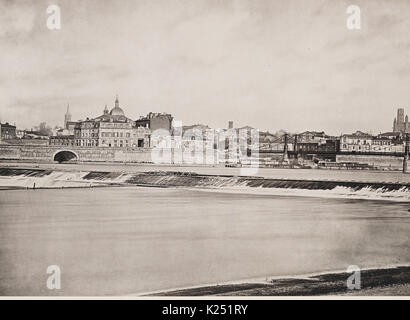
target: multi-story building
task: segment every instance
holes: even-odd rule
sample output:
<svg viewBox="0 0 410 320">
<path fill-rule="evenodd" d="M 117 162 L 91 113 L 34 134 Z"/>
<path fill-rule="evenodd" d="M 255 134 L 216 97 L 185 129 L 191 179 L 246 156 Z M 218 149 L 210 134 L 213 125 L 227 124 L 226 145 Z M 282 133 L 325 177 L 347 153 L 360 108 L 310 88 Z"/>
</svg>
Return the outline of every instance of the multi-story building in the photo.
<svg viewBox="0 0 410 320">
<path fill-rule="evenodd" d="M 49 144 L 51 145 L 66 146 L 74 146 L 75 144 L 74 135 L 57 135 L 55 136 L 50 136 L 49 140 Z"/>
<path fill-rule="evenodd" d="M 3 124 L 0 123 L 0 136 L 1 140 L 6 140 L 15 139 L 16 137 L 16 126 L 12 125 L 7 122 Z"/>
<path fill-rule="evenodd" d="M 299 134 L 297 134 L 297 141 L 301 143 L 310 143 L 314 142 L 319 143 L 325 143 L 326 139 L 327 139 L 330 137 L 326 135 L 324 131 L 319 132 L 317 131 L 306 131 Z"/>
<path fill-rule="evenodd" d="M 350 134 L 345 134 L 341 136 L 340 145 L 340 152 L 377 153 L 400 153 L 404 151 L 404 144 L 403 139 L 397 136 L 392 138 L 389 133 L 383 134 L 373 137 L 372 135 L 358 131 L 356 133 Z"/>
<path fill-rule="evenodd" d="M 372 140 L 371 147 L 371 151 L 376 152 L 392 152 L 392 140 L 386 137 L 373 137 Z"/>
<path fill-rule="evenodd" d="M 164 129 L 171 133 L 172 131 L 172 123 L 173 119 L 172 115 L 165 113 L 156 113 L 150 112 L 146 117 L 142 117 L 139 119 L 135 121 L 137 127 L 144 127 L 148 128 L 153 132 L 156 130 L 160 129 Z"/>
<path fill-rule="evenodd" d="M 333 139 L 329 138 L 324 141 L 316 142 L 312 141 L 304 142 L 297 142 L 296 147 L 296 151 L 299 153 L 329 153 L 336 154 L 339 150 L 339 140 L 337 139 Z"/>
<path fill-rule="evenodd" d="M 123 109 L 119 105 L 118 96 L 115 101 L 115 106 L 109 112 L 106 105 L 102 115 L 96 118 L 92 119 L 87 118 L 86 120 L 77 122 L 74 129 L 74 145 L 81 146 L 94 147 L 92 146 L 122 148 L 149 147 L 150 143 L 150 129 L 146 127 L 137 127 L 133 120 L 125 116 Z"/>
<path fill-rule="evenodd" d="M 369 134 L 361 132 L 362 131 L 356 131 L 355 133 L 351 134 L 344 134 L 341 136 L 340 145 L 340 151 L 343 152 L 370 152 L 372 143 L 373 136 Z"/>
<path fill-rule="evenodd" d="M 337 153 L 339 146 L 338 140 L 333 137 L 328 136 L 324 131 L 306 131 L 296 135 L 292 139 L 293 142 L 296 143 L 296 148 L 295 148 L 297 152 L 306 153 L 320 153 L 318 152 Z"/>
</svg>

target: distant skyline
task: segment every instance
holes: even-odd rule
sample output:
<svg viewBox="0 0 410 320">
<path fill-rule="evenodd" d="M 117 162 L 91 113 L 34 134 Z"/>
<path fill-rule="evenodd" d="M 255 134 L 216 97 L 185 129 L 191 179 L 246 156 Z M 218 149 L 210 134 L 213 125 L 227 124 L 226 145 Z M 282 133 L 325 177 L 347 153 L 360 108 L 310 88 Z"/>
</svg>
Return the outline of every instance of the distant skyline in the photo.
<svg viewBox="0 0 410 320">
<path fill-rule="evenodd" d="M 232 119 L 236 128 L 246 125 L 273 132 L 283 129 L 293 132 L 314 130 L 336 135 L 360 130 L 377 133 L 391 130 L 398 107 L 410 114 L 410 44 L 408 33 L 410 29 L 410 0 L 354 0 L 361 10 L 361 30 L 346 29 L 346 9 L 352 2 L 328 0 L 286 0 L 232 1 L 204 0 L 136 1 L 94 0 L 86 1 L 0 0 L 0 118 L 2 122 L 16 123 L 19 128 L 31 128 L 43 121 L 52 126 L 62 125 L 68 103 L 74 120 L 100 116 L 106 103 L 112 109 L 116 93 L 126 115 L 134 120 L 151 112 L 168 112 L 185 125 L 206 124 L 214 128 L 225 128 Z M 46 26 L 46 9 L 51 3 L 61 7 L 61 30 L 48 30 Z"/>
</svg>

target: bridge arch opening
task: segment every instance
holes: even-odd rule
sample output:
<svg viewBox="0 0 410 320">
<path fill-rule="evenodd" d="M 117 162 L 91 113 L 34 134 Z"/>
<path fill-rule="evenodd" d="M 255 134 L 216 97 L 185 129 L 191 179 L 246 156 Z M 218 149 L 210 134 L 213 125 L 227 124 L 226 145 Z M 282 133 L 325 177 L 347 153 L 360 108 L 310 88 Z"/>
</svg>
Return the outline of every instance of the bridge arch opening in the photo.
<svg viewBox="0 0 410 320">
<path fill-rule="evenodd" d="M 78 156 L 73 152 L 64 150 L 65 151 L 60 151 L 55 154 L 53 158 L 53 160 L 59 162 L 59 163 L 64 162 L 74 162 L 78 160 Z"/>
</svg>

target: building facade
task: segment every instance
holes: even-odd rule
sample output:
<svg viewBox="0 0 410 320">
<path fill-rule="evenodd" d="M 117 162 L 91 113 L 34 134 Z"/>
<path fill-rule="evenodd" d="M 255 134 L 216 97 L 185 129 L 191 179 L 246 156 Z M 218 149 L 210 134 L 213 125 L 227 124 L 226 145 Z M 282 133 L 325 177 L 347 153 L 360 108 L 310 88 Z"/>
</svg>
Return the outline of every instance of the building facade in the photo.
<svg viewBox="0 0 410 320">
<path fill-rule="evenodd" d="M 58 135 L 54 136 L 50 136 L 49 141 L 49 145 L 58 146 L 75 146 L 75 144 L 74 135 Z"/>
<path fill-rule="evenodd" d="M 0 134 L 1 140 L 5 140 L 16 139 L 16 126 L 12 125 L 7 122 L 3 124 L 1 122 L 0 125 Z"/>
<path fill-rule="evenodd" d="M 75 122 L 71 121 L 71 116 L 68 106 L 64 119 L 64 129 L 59 132 L 56 136 L 50 137 L 50 145 L 89 147 L 127 148 L 138 148 L 150 146 L 150 138 L 151 132 L 149 128 L 145 127 L 138 127 L 133 120 L 125 116 L 123 109 L 119 106 L 119 100 L 117 95 L 114 107 L 109 111 L 106 105 L 102 115 L 98 117 Z"/>
<path fill-rule="evenodd" d="M 341 136 L 340 147 L 340 151 L 343 152 L 369 152 L 371 151 L 372 139 L 373 139 L 372 135 L 358 131 L 354 132 L 356 133 L 348 134 L 344 134 Z"/>
<path fill-rule="evenodd" d="M 369 134 L 358 131 L 352 134 L 345 134 L 341 136 L 340 143 L 340 151 L 343 152 L 373 153 L 400 153 L 404 152 L 404 144 L 403 140 L 398 137 L 391 138 L 390 136 L 383 134 L 376 136 L 375 137 Z"/>
<path fill-rule="evenodd" d="M 171 133 L 172 131 L 172 123 L 173 119 L 172 115 L 165 113 L 156 113 L 150 112 L 146 117 L 142 117 L 139 119 L 135 121 L 136 126 L 139 127 L 143 127 L 148 128 L 153 132 L 156 130 L 160 129 L 164 129 Z"/>
<path fill-rule="evenodd" d="M 150 147 L 150 129 L 146 127 L 137 127 L 133 120 L 125 116 L 123 109 L 120 107 L 118 97 L 116 97 L 114 108 L 109 111 L 106 105 L 102 115 L 96 118 L 77 122 L 74 128 L 74 145 L 78 146 L 95 147 L 133 148 L 140 147 Z"/>
</svg>

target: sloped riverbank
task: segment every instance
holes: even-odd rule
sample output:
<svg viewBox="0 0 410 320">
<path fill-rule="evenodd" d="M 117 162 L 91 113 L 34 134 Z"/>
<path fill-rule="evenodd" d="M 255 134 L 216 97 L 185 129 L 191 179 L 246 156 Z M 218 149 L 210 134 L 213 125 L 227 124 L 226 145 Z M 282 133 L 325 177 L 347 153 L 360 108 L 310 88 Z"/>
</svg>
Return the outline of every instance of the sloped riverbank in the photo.
<svg viewBox="0 0 410 320">
<path fill-rule="evenodd" d="M 296 277 L 277 278 L 263 281 L 247 282 L 217 285 L 166 291 L 148 294 L 148 296 L 209 296 L 213 295 L 222 296 L 304 296 L 327 295 L 393 295 L 406 296 L 410 294 L 410 266 L 399 266 L 393 268 L 371 269 L 361 271 L 361 279 L 360 288 L 350 289 L 347 286 L 347 280 L 351 274 L 343 272 L 337 273 L 326 273 L 304 277 Z"/>
</svg>

